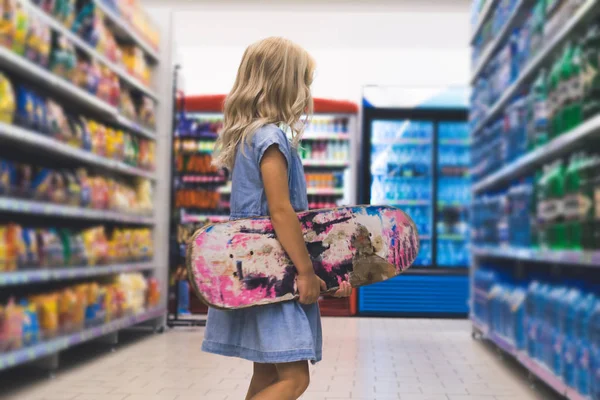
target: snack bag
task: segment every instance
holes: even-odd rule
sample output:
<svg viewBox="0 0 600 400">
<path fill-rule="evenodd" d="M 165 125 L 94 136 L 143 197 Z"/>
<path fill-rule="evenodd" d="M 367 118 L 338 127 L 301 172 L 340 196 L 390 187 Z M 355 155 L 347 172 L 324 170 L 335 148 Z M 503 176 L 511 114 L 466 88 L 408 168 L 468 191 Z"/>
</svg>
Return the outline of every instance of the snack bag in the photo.
<svg viewBox="0 0 600 400">
<path fill-rule="evenodd" d="M 23 240 L 22 233 L 22 229 L 20 225 L 10 223 L 7 227 L 8 258 L 8 271 L 13 271 L 17 270 L 18 266 L 23 262 L 26 257 L 26 249 L 25 244 Z"/>
<path fill-rule="evenodd" d="M 58 314 L 59 324 L 60 330 L 62 334 L 66 334 L 70 333 L 74 331 L 74 317 L 75 309 L 77 305 L 77 298 L 74 291 L 69 288 L 65 288 L 62 292 L 58 294 Z"/>
<path fill-rule="evenodd" d="M 0 122 L 8 124 L 12 124 L 16 107 L 16 101 L 11 82 L 4 74 L 0 73 Z"/>
<path fill-rule="evenodd" d="M 62 172 L 66 185 L 68 204 L 74 206 L 81 206 L 81 198 L 82 194 L 81 193 L 82 189 L 76 176 L 72 171 L 67 170 Z"/>
<path fill-rule="evenodd" d="M 0 273 L 8 272 L 9 258 L 9 246 L 7 238 L 8 227 L 6 226 L 0 225 Z"/>
<path fill-rule="evenodd" d="M 37 311 L 35 305 L 23 299 L 20 304 L 23 310 L 23 314 L 22 335 L 23 346 L 29 346 L 37 344 L 41 339 L 40 326 Z"/>
<path fill-rule="evenodd" d="M 76 171 L 76 177 L 80 187 L 81 194 L 81 198 L 80 203 L 82 207 L 89 207 L 92 202 L 92 193 L 93 189 L 92 186 L 92 182 L 88 175 L 86 169 L 81 168 Z"/>
<path fill-rule="evenodd" d="M 59 20 L 68 28 L 70 29 L 74 23 L 76 11 L 75 4 L 75 0 L 56 0 L 53 9 L 53 13 L 56 17 Z"/>
<path fill-rule="evenodd" d="M 160 294 L 160 287 L 159 283 L 157 279 L 153 277 L 148 279 L 147 302 L 147 307 L 155 307 L 159 305 L 161 295 Z"/>
<path fill-rule="evenodd" d="M 35 101 L 33 92 L 24 86 L 19 84 L 16 89 L 16 105 L 15 120 L 17 124 L 25 127 L 30 128 L 36 129 L 34 122 L 35 118 Z"/>
<path fill-rule="evenodd" d="M 10 298 L 8 304 L 4 308 L 0 306 L 0 352 L 2 352 L 19 349 L 22 345 L 23 313 L 23 308 L 15 304 L 14 298 Z"/>
<path fill-rule="evenodd" d="M 150 128 L 154 128 L 156 124 L 156 119 L 154 107 L 154 103 L 152 99 L 146 96 L 142 96 L 142 101 L 139 114 L 140 123 Z"/>
<path fill-rule="evenodd" d="M 12 50 L 17 54 L 22 56 L 25 55 L 26 43 L 27 36 L 29 32 L 29 26 L 30 18 L 27 11 L 23 7 L 21 3 L 17 1 L 15 9 L 15 26 L 13 39 L 12 44 Z"/>
<path fill-rule="evenodd" d="M 40 32 L 38 52 L 38 59 L 37 61 L 39 65 L 45 68 L 48 68 L 50 59 L 51 46 L 52 38 L 52 32 L 50 27 L 42 24 L 40 28 Z"/>
<path fill-rule="evenodd" d="M 28 184 L 24 184 L 27 179 L 23 177 L 34 174 L 33 173 L 30 166 L 23 166 L 18 169 L 22 172 L 20 178 L 22 187 L 31 190 L 34 199 L 44 201 L 52 200 L 52 195 L 54 188 L 54 171 L 45 168 L 41 168 L 35 171 L 35 175 Z"/>
<path fill-rule="evenodd" d="M 22 240 L 24 247 L 24 255 L 23 259 L 19 264 L 19 268 L 24 268 L 39 267 L 40 263 L 36 231 L 34 229 L 26 228 L 22 228 Z"/>
<path fill-rule="evenodd" d="M 56 294 L 48 294 L 50 295 L 35 296 L 31 298 L 31 302 L 36 305 L 37 312 L 43 338 L 46 339 L 55 337 L 59 332 L 58 298 Z"/>
<path fill-rule="evenodd" d="M 50 70 L 54 73 L 70 81 L 73 77 L 77 63 L 77 59 L 73 44 L 69 42 L 66 38 L 59 34 L 55 33 L 52 49 L 50 65 Z"/>
<path fill-rule="evenodd" d="M 16 20 L 16 0 L 0 0 L 0 46 L 8 48 L 12 48 L 13 40 L 15 36 Z"/>
</svg>

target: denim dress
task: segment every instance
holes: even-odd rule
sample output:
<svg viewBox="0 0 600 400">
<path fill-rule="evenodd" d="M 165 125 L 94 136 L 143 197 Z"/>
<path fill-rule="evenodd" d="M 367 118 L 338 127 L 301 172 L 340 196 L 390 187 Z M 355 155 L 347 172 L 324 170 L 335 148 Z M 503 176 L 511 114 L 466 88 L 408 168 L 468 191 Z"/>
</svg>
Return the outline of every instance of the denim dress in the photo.
<svg viewBox="0 0 600 400">
<path fill-rule="evenodd" d="M 322 336 L 319 304 L 303 305 L 295 301 L 238 310 L 228 311 L 209 309 L 206 329 L 202 347 L 203 351 L 226 356 L 237 357 L 258 363 L 281 363 L 308 360 L 314 363 L 320 361 L 322 356 Z M 291 204 L 296 211 L 305 211 L 308 207 L 306 184 L 302 163 L 296 149 L 292 147 L 284 132 L 274 125 L 266 125 L 255 132 L 250 143 L 242 143 L 238 147 L 232 174 L 231 219 L 236 219 L 268 215 L 268 208 L 260 170 L 260 162 L 264 153 L 270 146 L 276 145 L 287 161 L 288 171 L 288 182 Z"/>
</svg>

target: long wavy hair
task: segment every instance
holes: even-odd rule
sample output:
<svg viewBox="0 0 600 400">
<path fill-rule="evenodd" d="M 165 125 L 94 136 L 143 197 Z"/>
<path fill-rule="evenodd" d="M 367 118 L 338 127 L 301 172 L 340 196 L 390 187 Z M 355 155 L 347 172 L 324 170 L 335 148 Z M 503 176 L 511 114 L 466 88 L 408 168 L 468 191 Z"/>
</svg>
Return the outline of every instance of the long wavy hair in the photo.
<svg viewBox="0 0 600 400">
<path fill-rule="evenodd" d="M 243 140 L 250 141 L 254 132 L 261 127 L 268 124 L 276 124 L 286 131 L 291 132 L 292 144 L 297 148 L 306 124 L 300 121 L 303 114 L 310 118 L 313 111 L 313 101 L 310 89 L 313 79 L 315 63 L 312 57 L 300 46 L 284 38 L 271 37 L 253 44 L 247 48 L 242 58 L 234 85 L 224 104 L 224 126 L 216 142 L 214 164 L 218 167 L 224 167 L 232 171 L 237 147 Z"/>
</svg>

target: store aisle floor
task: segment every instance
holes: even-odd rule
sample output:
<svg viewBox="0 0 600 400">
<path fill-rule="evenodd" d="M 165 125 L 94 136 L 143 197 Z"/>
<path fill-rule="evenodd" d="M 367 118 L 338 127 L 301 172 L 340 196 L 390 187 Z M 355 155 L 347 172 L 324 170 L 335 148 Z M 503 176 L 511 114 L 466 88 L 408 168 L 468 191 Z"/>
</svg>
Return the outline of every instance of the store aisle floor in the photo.
<svg viewBox="0 0 600 400">
<path fill-rule="evenodd" d="M 346 399 L 455 400 L 503 400 L 556 399 L 551 393 L 542 390 L 535 392 L 529 389 L 522 370 L 510 371 L 515 364 L 499 358 L 489 346 L 470 338 L 470 322 L 453 320 L 324 318 L 325 346 L 324 361 L 312 369 L 312 383 L 303 400 Z M 36 379 L 36 383 L 23 389 L 14 388 L 15 382 L 0 374 L 0 400 L 243 400 L 251 369 L 251 363 L 204 354 L 200 350 L 203 329 L 193 329 L 179 329 L 133 342 L 118 348 L 116 352 L 100 354 L 61 372 L 53 379 Z"/>
</svg>

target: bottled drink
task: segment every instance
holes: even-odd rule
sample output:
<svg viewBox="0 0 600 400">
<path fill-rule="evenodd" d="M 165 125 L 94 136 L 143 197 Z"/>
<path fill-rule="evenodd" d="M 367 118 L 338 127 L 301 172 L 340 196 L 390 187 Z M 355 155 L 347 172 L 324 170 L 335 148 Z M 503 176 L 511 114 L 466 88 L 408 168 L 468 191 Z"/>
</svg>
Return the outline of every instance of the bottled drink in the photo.
<svg viewBox="0 0 600 400">
<path fill-rule="evenodd" d="M 600 156 L 595 155 L 591 157 L 588 157 L 581 161 L 579 168 L 580 177 L 579 206 L 579 213 L 581 222 L 578 226 L 581 231 L 580 235 L 583 248 L 587 250 L 595 250 L 599 248 L 600 232 Z"/>
<path fill-rule="evenodd" d="M 596 19 L 589 27 L 584 37 L 582 46 L 584 79 L 583 82 L 583 101 L 582 110 L 584 120 L 593 116 L 600 112 L 600 76 L 599 72 L 600 66 L 600 19 Z"/>
<path fill-rule="evenodd" d="M 530 107 L 529 112 L 528 137 L 527 141 L 528 149 L 531 150 L 537 147 L 545 144 L 548 140 L 548 110 L 547 105 L 548 99 L 547 84 L 547 79 L 546 70 L 541 70 L 532 87 L 530 94 L 529 107 Z"/>
<path fill-rule="evenodd" d="M 557 59 L 554 63 L 548 78 L 549 80 L 548 87 L 549 91 L 548 100 L 548 115 L 550 123 L 550 139 L 552 139 L 558 135 L 562 128 L 561 127 L 560 111 L 561 107 L 561 97 L 559 84 L 560 82 L 560 59 Z"/>
</svg>

